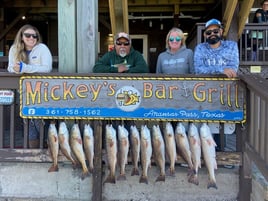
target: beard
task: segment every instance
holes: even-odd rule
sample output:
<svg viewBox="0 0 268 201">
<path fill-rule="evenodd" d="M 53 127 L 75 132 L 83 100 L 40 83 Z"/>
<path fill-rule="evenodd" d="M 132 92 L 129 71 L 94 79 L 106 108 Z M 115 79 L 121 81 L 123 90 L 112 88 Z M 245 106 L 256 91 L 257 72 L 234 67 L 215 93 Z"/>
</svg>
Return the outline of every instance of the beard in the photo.
<svg viewBox="0 0 268 201">
<path fill-rule="evenodd" d="M 205 40 L 211 45 L 213 45 L 217 43 L 221 40 L 221 37 L 217 35 L 214 35 L 209 37 Z"/>
<path fill-rule="evenodd" d="M 126 49 L 124 48 L 120 48 L 119 53 L 119 54 L 121 57 L 125 57 L 127 54 Z"/>
</svg>

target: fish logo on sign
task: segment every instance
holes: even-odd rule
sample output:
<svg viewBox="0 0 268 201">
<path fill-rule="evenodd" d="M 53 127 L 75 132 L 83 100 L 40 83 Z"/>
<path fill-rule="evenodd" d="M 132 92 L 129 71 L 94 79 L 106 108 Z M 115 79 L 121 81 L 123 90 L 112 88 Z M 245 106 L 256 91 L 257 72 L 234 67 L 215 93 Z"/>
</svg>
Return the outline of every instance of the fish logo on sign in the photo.
<svg viewBox="0 0 268 201">
<path fill-rule="evenodd" d="M 116 96 L 116 103 L 118 107 L 124 111 L 134 111 L 140 105 L 141 99 L 140 92 L 136 89 L 130 86 L 125 86 L 121 88 L 117 91 L 115 98 Z"/>
</svg>

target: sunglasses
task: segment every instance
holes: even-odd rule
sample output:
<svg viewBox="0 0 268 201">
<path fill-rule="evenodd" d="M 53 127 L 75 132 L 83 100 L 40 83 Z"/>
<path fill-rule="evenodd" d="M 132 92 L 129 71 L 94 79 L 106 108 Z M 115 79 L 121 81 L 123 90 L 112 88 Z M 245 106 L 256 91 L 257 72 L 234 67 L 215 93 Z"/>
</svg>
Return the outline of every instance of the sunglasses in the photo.
<svg viewBox="0 0 268 201">
<path fill-rule="evenodd" d="M 125 46 L 129 46 L 131 44 L 128 42 L 124 42 L 116 41 L 116 45 L 121 46 L 121 45 Z"/>
<path fill-rule="evenodd" d="M 23 34 L 26 38 L 30 38 L 31 37 L 35 39 L 39 38 L 38 37 L 36 34 L 24 33 Z"/>
<path fill-rule="evenodd" d="M 221 29 L 212 29 L 214 30 L 209 30 L 205 31 L 205 34 L 209 36 L 210 35 L 211 35 L 213 31 L 214 34 L 218 34 L 220 30 Z"/>
<path fill-rule="evenodd" d="M 181 41 L 181 38 L 178 36 L 174 38 L 172 35 L 169 39 L 170 42 L 173 42 L 175 39 L 176 41 L 177 42 Z"/>
</svg>

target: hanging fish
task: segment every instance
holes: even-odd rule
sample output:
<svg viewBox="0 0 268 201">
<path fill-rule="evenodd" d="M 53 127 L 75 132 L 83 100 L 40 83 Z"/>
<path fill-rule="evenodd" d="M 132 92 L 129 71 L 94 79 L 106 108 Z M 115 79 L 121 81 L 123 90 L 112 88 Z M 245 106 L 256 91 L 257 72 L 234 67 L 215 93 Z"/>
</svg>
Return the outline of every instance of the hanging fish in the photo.
<svg viewBox="0 0 268 201">
<path fill-rule="evenodd" d="M 77 159 L 80 163 L 82 167 L 82 174 L 81 178 L 83 179 L 87 176 L 89 172 L 86 164 L 84 151 L 83 150 L 83 142 L 81 136 L 81 134 L 78 123 L 74 123 L 71 129 L 70 142 L 70 144 L 72 151 Z"/>
<path fill-rule="evenodd" d="M 48 145 L 53 164 L 52 165 L 49 169 L 48 172 L 53 172 L 58 171 L 58 156 L 59 148 L 58 133 L 56 127 L 55 122 L 51 122 L 48 129 Z"/>
<path fill-rule="evenodd" d="M 69 131 L 65 122 L 63 120 L 61 123 L 60 121 L 59 127 L 58 134 L 60 149 L 63 154 L 66 158 L 72 162 L 73 168 L 76 168 L 77 164 L 77 163 L 73 156 L 71 152 L 71 148 L 69 142 Z"/>
<path fill-rule="evenodd" d="M 201 126 L 200 130 L 201 144 L 203 155 L 205 162 L 209 175 L 209 180 L 207 186 L 207 188 L 211 188 L 212 187 L 217 189 L 215 174 L 215 169 L 217 169 L 216 152 L 215 147 L 217 146 L 214 140 L 209 127 L 206 123 L 203 123 Z"/>
<path fill-rule="evenodd" d="M 201 168 L 201 143 L 199 134 L 198 129 L 195 125 L 194 123 L 190 123 L 188 133 L 188 137 L 190 146 L 192 162 L 193 162 L 193 167 L 194 171 L 192 175 L 189 176 L 188 181 L 197 185 L 199 184 L 198 173 L 198 168 Z"/>
<path fill-rule="evenodd" d="M 88 168 L 90 173 L 93 173 L 94 166 L 93 162 L 94 156 L 94 139 L 93 130 L 89 123 L 84 125 L 83 136 L 83 145 L 86 158 L 88 162 Z"/>
<path fill-rule="evenodd" d="M 178 152 L 181 157 L 185 160 L 188 165 L 189 169 L 189 171 L 188 175 L 191 175 L 193 171 L 193 165 L 191 155 L 190 147 L 187 135 L 186 136 L 186 131 L 184 125 L 180 122 L 178 122 L 175 131 L 175 139 L 177 147 Z"/>
<path fill-rule="evenodd" d="M 125 166 L 128 162 L 129 143 L 129 139 L 128 138 L 129 134 L 128 130 L 123 126 L 125 125 L 118 125 L 118 132 L 119 150 L 119 160 L 120 170 L 120 174 L 117 179 L 120 180 L 126 180 L 125 167 Z"/>
<path fill-rule="evenodd" d="M 164 130 L 164 138 L 165 140 L 166 150 L 169 160 L 170 164 L 170 168 L 169 175 L 171 176 L 175 176 L 175 164 L 177 156 L 176 149 L 176 145 L 175 141 L 174 130 L 171 123 L 170 122 L 166 122 Z"/>
<path fill-rule="evenodd" d="M 142 174 L 140 178 L 140 183 L 144 183 L 148 184 L 148 169 L 151 164 L 152 150 L 151 136 L 150 131 L 147 126 L 148 125 L 142 125 L 141 128 L 141 160 L 142 170 Z"/>
<path fill-rule="evenodd" d="M 116 167 L 117 159 L 117 146 L 116 131 L 111 124 L 107 124 L 106 127 L 105 135 L 106 141 L 106 151 L 108 159 L 108 164 L 110 172 L 109 176 L 106 178 L 105 183 L 116 183 L 115 176 Z"/>
<path fill-rule="evenodd" d="M 156 182 L 159 181 L 165 181 L 165 146 L 164 141 L 161 130 L 160 129 L 159 125 L 153 125 L 152 130 L 152 134 L 153 150 L 153 154 L 156 164 L 159 166 L 160 170 L 160 175 L 157 177 Z"/>
<path fill-rule="evenodd" d="M 132 171 L 131 176 L 135 175 L 139 175 L 138 162 L 139 162 L 140 154 L 140 134 L 135 124 L 130 127 L 130 139 L 131 145 L 132 161 L 133 167 Z"/>
</svg>

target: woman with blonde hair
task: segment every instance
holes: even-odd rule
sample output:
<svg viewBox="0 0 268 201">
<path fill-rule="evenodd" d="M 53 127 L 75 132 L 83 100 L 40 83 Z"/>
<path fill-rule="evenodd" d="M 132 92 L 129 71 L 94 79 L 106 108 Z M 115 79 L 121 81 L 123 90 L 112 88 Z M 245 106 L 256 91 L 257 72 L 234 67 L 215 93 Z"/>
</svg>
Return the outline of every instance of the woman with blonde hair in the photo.
<svg viewBox="0 0 268 201">
<path fill-rule="evenodd" d="M 175 74 L 188 74 L 193 72 L 193 51 L 190 49 L 186 48 L 185 41 L 185 37 L 183 32 L 181 29 L 174 27 L 168 33 L 166 37 L 166 51 L 163 52 L 158 56 L 156 69 L 156 73 Z"/>
<path fill-rule="evenodd" d="M 52 68 L 52 57 L 50 51 L 46 45 L 42 43 L 41 37 L 39 32 L 37 28 L 31 25 L 26 25 L 22 26 L 16 35 L 14 42 L 9 51 L 9 55 L 8 70 L 9 72 L 20 73 L 46 73 L 51 72 Z"/>
<path fill-rule="evenodd" d="M 28 24 L 21 27 L 17 33 L 14 42 L 9 51 L 9 55 L 8 70 L 10 72 L 19 74 L 24 73 L 47 73 L 51 72 L 52 68 L 52 56 L 49 49 L 46 45 L 42 43 L 41 36 L 37 28 Z M 29 124 L 29 148 L 39 148 L 39 142 L 40 128 L 42 123 L 45 123 L 45 121 L 38 119 L 32 119 Z"/>
</svg>

